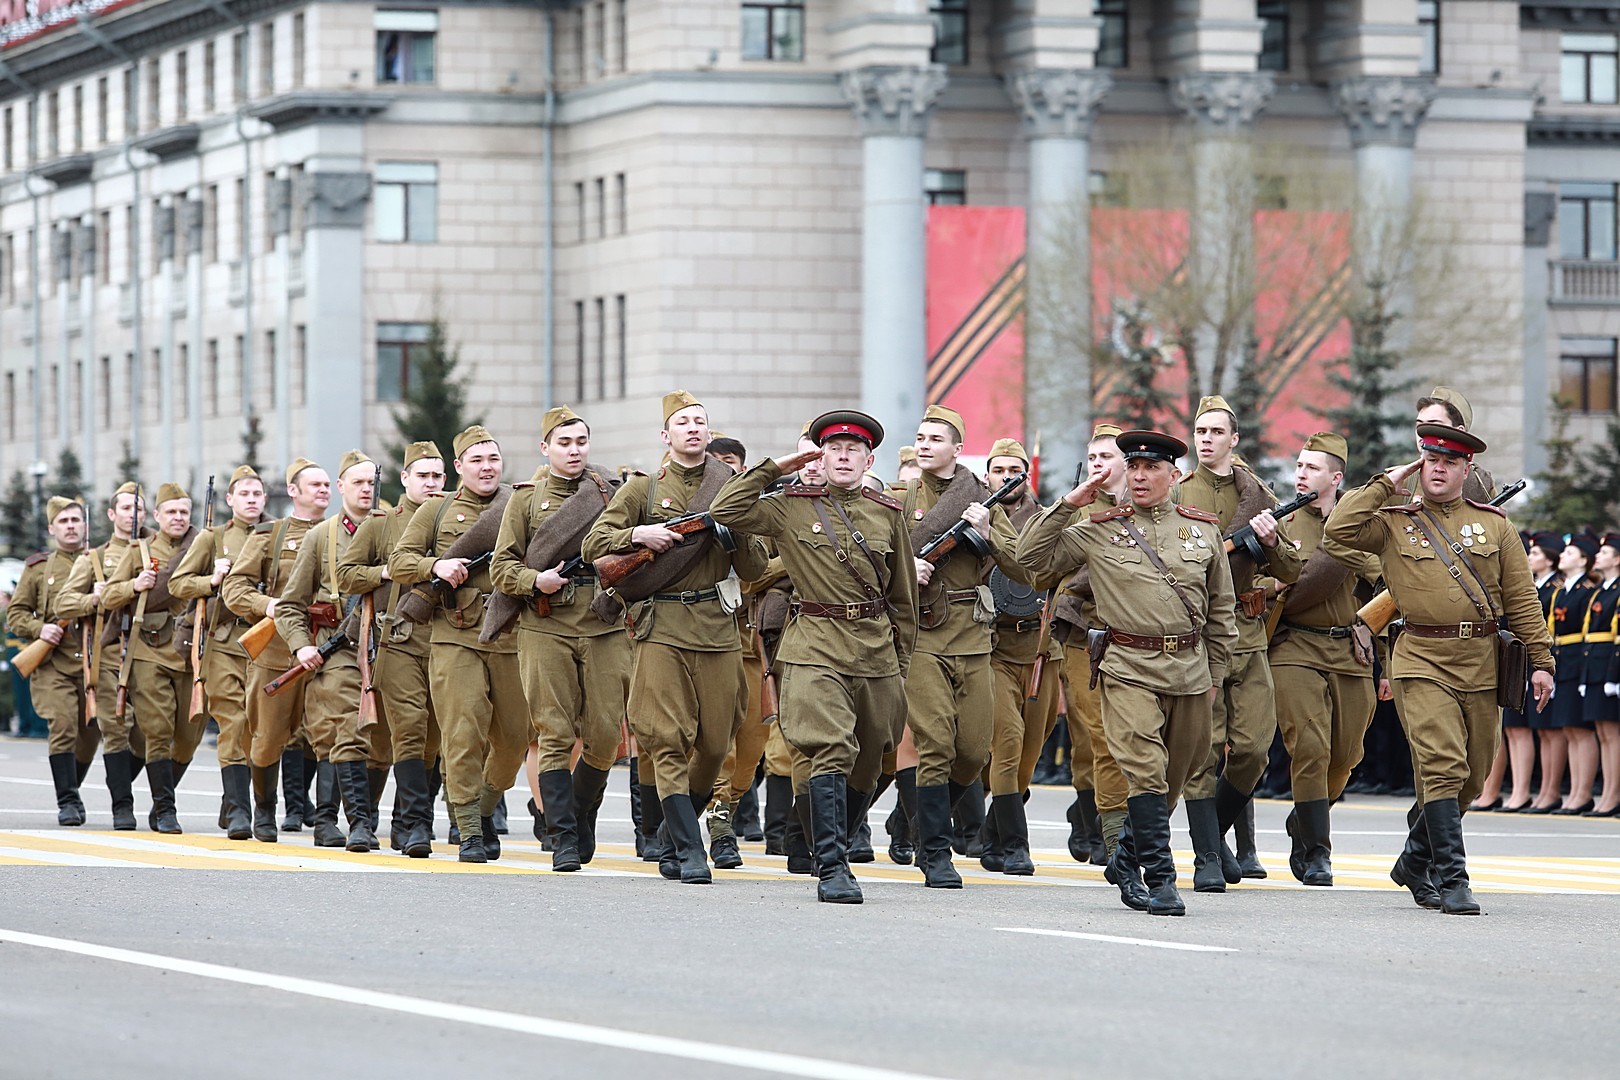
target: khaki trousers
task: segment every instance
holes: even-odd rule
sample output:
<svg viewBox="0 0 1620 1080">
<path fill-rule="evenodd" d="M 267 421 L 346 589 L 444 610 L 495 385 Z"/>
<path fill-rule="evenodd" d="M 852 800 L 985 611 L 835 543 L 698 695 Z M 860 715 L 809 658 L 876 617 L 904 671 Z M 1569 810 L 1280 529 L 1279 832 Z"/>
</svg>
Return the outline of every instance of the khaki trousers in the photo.
<svg viewBox="0 0 1620 1080">
<path fill-rule="evenodd" d="M 1500 711 L 1494 689 L 1470 692 L 1454 690 L 1431 680 L 1392 679 L 1393 697 L 1412 749 L 1418 802 L 1424 804 L 1446 798 L 1458 798 L 1465 807 L 1481 794 L 1495 757 L 1500 733 Z"/>
<path fill-rule="evenodd" d="M 290 687 L 272 698 L 264 694 L 263 689 L 281 673 L 251 661 L 247 669 L 247 715 L 252 734 L 251 764 L 262 768 L 279 762 L 282 752 L 295 737 L 304 735 L 304 695 L 302 686 Z M 313 741 L 306 738 L 302 740 L 308 749 L 315 750 Z"/>
<path fill-rule="evenodd" d="M 1035 664 L 1018 665 L 993 656 L 991 662 L 994 685 L 993 729 L 988 778 L 990 795 L 1020 794 L 1026 791 L 1047 736 L 1056 722 L 1061 678 L 1061 661 L 1048 660 L 1037 700 L 1029 701 L 1026 695 Z"/>
<path fill-rule="evenodd" d="M 660 800 L 676 795 L 696 794 L 706 800 L 711 796 L 734 735 L 746 711 L 746 688 L 741 651 L 700 652 L 654 642 L 636 644 L 628 704 L 629 721 L 638 741 L 643 769 L 650 758 Z"/>
<path fill-rule="evenodd" d="M 434 643 L 430 648 L 430 679 L 434 710 L 440 721 L 444 743 L 444 781 L 450 803 L 460 808 L 478 804 L 480 817 L 490 817 L 504 792 L 511 787 L 526 757 L 531 732 L 516 654 L 487 652 L 451 643 Z"/>
<path fill-rule="evenodd" d="M 1100 681 L 1102 718 L 1109 749 L 1127 782 L 1129 796 L 1144 794 L 1165 795 L 1173 810 L 1192 772 L 1208 749 L 1211 724 L 1210 694 L 1166 695 L 1103 675 Z"/>
<path fill-rule="evenodd" d="M 761 693 L 763 678 L 763 663 L 756 654 L 744 653 L 744 672 L 747 712 L 734 737 L 731 749 L 723 765 L 715 795 L 716 801 L 735 803 L 752 787 L 757 768 L 765 753 L 770 732 L 775 724 L 768 725 L 763 722 L 763 705 Z"/>
<path fill-rule="evenodd" d="M 622 631 L 590 637 L 576 638 L 521 629 L 518 640 L 521 678 L 537 743 L 538 773 L 571 769 L 574 741 L 582 741 L 581 761 L 602 771 L 611 768 L 615 760 L 626 709 L 632 660 L 628 634 Z"/>
<path fill-rule="evenodd" d="M 1213 798 L 1218 773 L 1243 793 L 1253 792 L 1269 763 L 1269 753 L 1277 728 L 1274 688 L 1266 652 L 1257 651 L 1232 656 L 1227 679 L 1213 702 L 1211 743 L 1206 756 L 1186 786 L 1187 798 L 1194 799 Z M 1225 760 L 1225 772 L 1218 772 L 1223 756 Z"/>
<path fill-rule="evenodd" d="M 33 702 L 37 713 L 48 722 L 48 753 L 52 755 L 71 752 L 80 764 L 92 763 L 101 734 L 97 723 L 86 725 L 83 718 L 85 705 L 82 679 L 63 673 L 47 659 L 29 680 Z M 112 685 L 116 693 L 116 678 Z"/>
<path fill-rule="evenodd" d="M 1323 671 L 1301 666 L 1285 665 L 1272 668 L 1278 723 L 1291 760 L 1293 800 L 1298 803 L 1337 798 L 1342 793 L 1352 771 L 1362 758 L 1363 741 L 1376 705 L 1375 687 L 1370 676 L 1357 676 Z"/>
<path fill-rule="evenodd" d="M 247 688 L 248 657 L 231 654 L 215 647 L 216 642 L 211 639 L 206 643 L 202 661 L 206 707 L 218 726 L 216 751 L 221 767 L 248 764 L 251 747 L 251 732 L 248 719 Z"/>
<path fill-rule="evenodd" d="M 191 687 L 190 671 L 184 668 L 176 670 L 137 658 L 132 662 L 131 683 L 136 718 L 145 739 L 148 760 L 170 760 L 184 764 L 190 762 L 202 737 L 205 718 L 188 716 Z"/>
<path fill-rule="evenodd" d="M 1068 719 L 1072 744 L 1086 743 L 1090 747 L 1092 766 L 1091 774 L 1098 812 L 1126 811 L 1129 791 L 1126 779 L 1112 756 L 1103 726 L 1100 682 L 1097 690 L 1089 686 L 1090 671 L 1088 654 L 1083 647 L 1065 646 L 1065 666 L 1071 677 L 1068 683 L 1071 693 L 1068 703 Z M 1077 790 L 1084 790 L 1076 779 Z"/>
<path fill-rule="evenodd" d="M 329 656 L 322 668 L 303 678 L 305 725 L 318 759 L 341 763 L 370 760 L 370 734 L 360 732 L 358 715 L 361 684 L 357 655 L 351 649 L 341 649 Z"/>
<path fill-rule="evenodd" d="M 881 770 L 884 755 L 899 742 L 904 728 L 906 699 L 899 675 L 866 678 L 847 675 L 827 667 L 782 663 L 781 667 L 781 726 L 784 739 L 807 760 L 809 777 L 836 773 L 846 777 L 850 786 L 861 792 L 872 792 Z"/>
<path fill-rule="evenodd" d="M 994 682 L 988 654 L 946 657 L 918 652 L 913 655 L 906 684 L 907 719 L 919 757 L 917 783 L 919 787 L 945 785 L 949 780 L 966 787 L 979 779 L 990 757 L 994 704 Z"/>
<path fill-rule="evenodd" d="M 428 656 L 386 647 L 379 652 L 374 671 L 374 683 L 381 708 L 386 717 L 391 743 L 391 756 L 394 761 L 423 760 L 430 767 L 439 759 L 441 735 L 433 705 Z"/>
</svg>

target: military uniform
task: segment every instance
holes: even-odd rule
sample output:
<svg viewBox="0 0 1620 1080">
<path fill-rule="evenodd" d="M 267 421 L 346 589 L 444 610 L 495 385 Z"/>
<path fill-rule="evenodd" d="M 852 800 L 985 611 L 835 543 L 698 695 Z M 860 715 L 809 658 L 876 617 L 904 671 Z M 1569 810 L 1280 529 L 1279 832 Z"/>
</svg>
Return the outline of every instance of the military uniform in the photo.
<svg viewBox="0 0 1620 1080">
<path fill-rule="evenodd" d="M 596 821 L 624 723 L 632 660 L 628 635 L 622 621 L 605 622 L 590 607 L 598 581 L 588 563 L 574 570 L 564 588 L 543 597 L 537 589 L 538 570 L 525 564 L 525 555 L 533 538 L 558 516 L 567 501 L 583 491 L 580 530 L 588 526 L 587 512 L 601 513 L 611 498 L 612 486 L 601 474 L 588 470 L 572 480 L 542 469 L 531 482 L 516 485 L 506 509 L 490 570 L 496 589 L 525 601 L 518 619 L 518 659 L 532 727 L 537 736 L 538 780 L 555 870 L 572 871 L 591 861 L 595 849 Z M 563 549 L 552 564 L 572 560 L 579 551 L 569 537 L 557 536 Z M 546 417 L 545 431 L 579 419 L 571 414 Z M 570 768 L 575 739 L 583 744 L 578 764 Z"/>
<path fill-rule="evenodd" d="M 916 636 L 917 576 L 899 503 L 860 484 L 853 488 L 797 485 L 767 496 L 762 493 L 783 474 L 769 458 L 728 482 L 714 502 L 715 520 L 743 532 L 775 538 L 785 572 L 794 581 L 794 603 L 776 655 L 781 697 L 780 724 L 784 738 L 809 759 L 810 815 L 820 876 L 819 899 L 835 902 L 860 902 L 861 894 L 848 867 L 847 848 L 850 829 L 863 818 L 885 754 L 901 740 L 905 715 L 905 678 Z M 811 438 L 820 444 L 829 438 L 847 434 L 873 446 L 882 436 L 876 421 L 857 413 L 836 412 L 811 423 Z"/>
<path fill-rule="evenodd" d="M 1582 622 L 1583 655 L 1581 662 L 1581 703 L 1583 724 L 1589 726 L 1620 721 L 1620 699 L 1606 691 L 1620 681 L 1620 649 L 1616 643 L 1620 628 L 1620 577 L 1611 577 L 1597 584 L 1587 603 Z M 1611 533 L 1604 537 L 1602 544 L 1620 553 L 1620 534 Z M 1577 807 L 1590 801 L 1588 793 L 1579 792 L 1574 795 Z"/>
<path fill-rule="evenodd" d="M 1386 583 L 1404 617 L 1388 672 L 1419 772 L 1421 810 L 1391 876 L 1413 890 L 1415 900 L 1454 913 L 1479 913 L 1469 890 L 1461 832 L 1461 809 L 1477 796 L 1496 754 L 1500 715 L 1496 701 L 1498 625 L 1503 624 L 1527 644 L 1532 667 L 1552 672 L 1551 640 L 1517 532 L 1501 511 L 1460 498 L 1444 504 L 1425 497 L 1421 503 L 1391 507 L 1396 488 L 1384 472 L 1343 497 L 1326 525 L 1326 539 L 1380 557 Z M 1485 447 L 1476 436 L 1440 425 L 1423 424 L 1418 429 L 1426 451 L 1469 456 Z M 1449 557 L 1459 568 L 1455 579 L 1423 530 L 1431 515 L 1461 549 Z M 1500 615 L 1488 620 L 1469 599 L 1470 592 Z M 1468 566 L 1484 580 L 1483 591 Z M 1431 867 L 1440 893 L 1429 881 Z"/>
</svg>

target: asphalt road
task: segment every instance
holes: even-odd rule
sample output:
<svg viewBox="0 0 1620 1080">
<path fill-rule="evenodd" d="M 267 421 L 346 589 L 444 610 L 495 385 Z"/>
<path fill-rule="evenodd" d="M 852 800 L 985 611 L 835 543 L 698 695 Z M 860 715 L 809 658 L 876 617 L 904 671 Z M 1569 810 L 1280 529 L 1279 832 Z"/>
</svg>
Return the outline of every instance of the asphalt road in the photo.
<svg viewBox="0 0 1620 1080">
<path fill-rule="evenodd" d="M 1391 799 L 1355 798 L 1334 810 L 1339 887 L 1306 891 L 1288 879 L 1280 802 L 1260 806 L 1260 847 L 1272 876 L 1211 897 L 1185 890 L 1188 917 L 1160 920 L 1126 910 L 1093 868 L 1076 866 L 1063 850 L 1065 790 L 1039 788 L 1030 802 L 1041 873 L 1026 882 L 985 874 L 959 859 L 969 886 L 951 894 L 922 889 L 917 872 L 879 861 L 860 869 L 867 903 L 854 909 L 815 904 L 813 884 L 745 844 L 746 870 L 720 873 L 708 889 L 665 882 L 631 857 L 622 769 L 604 811 L 606 847 L 592 871 L 552 875 L 536 844 L 514 832 L 501 863 L 479 873 L 437 855 L 424 871 L 397 856 L 312 852 L 307 832 L 276 845 L 230 844 L 213 829 L 218 775 L 201 756 L 182 788 L 183 845 L 143 832 L 111 835 L 98 767 L 86 789 L 89 829 L 56 829 L 42 744 L 0 739 L 0 1077 L 410 1077 L 479 1076 L 518 1070 L 545 1077 L 1076 1077 L 1153 1076 L 1614 1077 L 1620 1056 L 1613 1006 L 1620 991 L 1620 821 L 1473 814 L 1466 829 L 1486 918 L 1451 918 L 1420 910 L 1379 876 L 1398 847 L 1403 808 Z"/>
</svg>

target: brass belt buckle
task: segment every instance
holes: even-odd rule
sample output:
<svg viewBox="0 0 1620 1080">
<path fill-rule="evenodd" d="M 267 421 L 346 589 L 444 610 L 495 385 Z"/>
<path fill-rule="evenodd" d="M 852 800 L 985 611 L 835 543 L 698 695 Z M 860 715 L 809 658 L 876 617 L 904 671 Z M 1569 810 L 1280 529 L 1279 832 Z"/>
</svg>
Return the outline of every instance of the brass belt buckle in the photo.
<svg viewBox="0 0 1620 1080">
<path fill-rule="evenodd" d="M 860 609 L 861 605 L 858 603 L 850 603 L 845 605 L 845 619 L 852 621 L 860 618 Z"/>
<path fill-rule="evenodd" d="M 1465 622 L 1459 625 L 1459 640 L 1467 640 L 1472 638 L 1474 625 L 1472 622 Z"/>
<path fill-rule="evenodd" d="M 1178 652 L 1179 648 L 1179 637 L 1166 635 L 1163 639 L 1162 644 L 1163 651 L 1167 654 L 1174 654 Z"/>
</svg>

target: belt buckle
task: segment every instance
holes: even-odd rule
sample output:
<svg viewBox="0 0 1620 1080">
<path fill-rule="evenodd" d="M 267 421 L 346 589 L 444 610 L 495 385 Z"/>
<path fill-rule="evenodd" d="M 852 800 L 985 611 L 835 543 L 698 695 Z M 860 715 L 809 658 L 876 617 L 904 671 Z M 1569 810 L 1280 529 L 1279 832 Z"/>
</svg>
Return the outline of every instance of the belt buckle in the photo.
<svg viewBox="0 0 1620 1080">
<path fill-rule="evenodd" d="M 861 605 L 858 603 L 849 603 L 845 605 L 845 620 L 854 621 L 860 617 L 860 609 Z"/>
<path fill-rule="evenodd" d="M 1459 640 L 1467 640 L 1472 638 L 1474 625 L 1472 622 L 1464 622 L 1459 625 Z"/>
<path fill-rule="evenodd" d="M 1179 650 L 1179 637 L 1167 635 L 1162 638 L 1162 644 L 1163 652 L 1167 654 L 1176 654 Z"/>
</svg>

